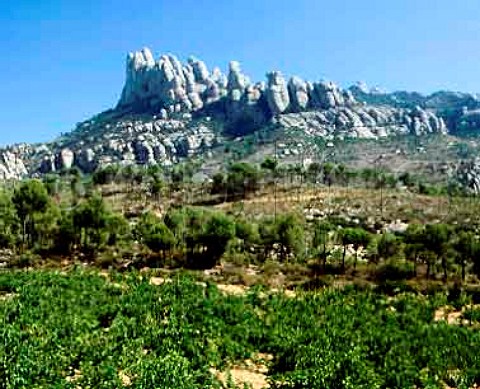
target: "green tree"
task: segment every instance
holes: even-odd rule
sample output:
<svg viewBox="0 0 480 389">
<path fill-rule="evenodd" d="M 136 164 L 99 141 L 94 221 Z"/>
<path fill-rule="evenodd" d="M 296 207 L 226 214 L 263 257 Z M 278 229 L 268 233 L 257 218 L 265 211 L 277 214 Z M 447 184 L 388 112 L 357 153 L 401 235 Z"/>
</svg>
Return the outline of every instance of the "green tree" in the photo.
<svg viewBox="0 0 480 389">
<path fill-rule="evenodd" d="M 252 223 L 245 220 L 237 220 L 235 226 L 235 234 L 238 239 L 242 242 L 242 247 L 241 247 L 243 251 L 247 251 L 251 247 L 259 241 L 259 235 L 257 225 Z"/>
<path fill-rule="evenodd" d="M 330 233 L 334 230 L 334 226 L 330 223 L 324 221 L 316 223 L 314 231 L 313 242 L 313 246 L 317 252 L 319 256 L 321 261 L 321 265 L 323 272 L 325 272 L 327 259 L 330 253 L 330 247 L 329 249 L 330 239 Z"/>
<path fill-rule="evenodd" d="M 10 194 L 4 191 L 0 191 L 0 248 L 10 248 L 14 246 L 19 228 L 19 221 L 16 214 L 14 205 Z"/>
<path fill-rule="evenodd" d="M 52 202 L 49 202 L 44 212 L 38 212 L 33 215 L 33 223 L 35 227 L 32 231 L 32 239 L 37 249 L 45 250 L 49 250 L 54 242 L 58 228 L 58 224 L 61 214 L 60 210 L 57 205 Z"/>
<path fill-rule="evenodd" d="M 480 249 L 478 240 L 474 233 L 470 231 L 462 231 L 456 236 L 454 241 L 453 246 L 458 255 L 457 256 L 457 262 L 461 267 L 461 273 L 462 281 L 465 281 L 466 275 L 466 268 L 469 264 L 474 262 L 474 258 L 480 254 Z"/>
<path fill-rule="evenodd" d="M 330 187 L 333 183 L 335 174 L 335 165 L 329 162 L 328 162 L 323 165 L 323 182 Z"/>
<path fill-rule="evenodd" d="M 440 260 L 441 265 L 443 272 L 443 279 L 446 283 L 448 276 L 448 264 L 447 262 L 449 251 L 450 246 L 449 246 L 452 233 L 451 227 L 445 224 L 439 223 L 437 224 L 427 224 L 425 228 L 425 233 L 423 238 L 424 244 L 427 250 L 431 251 L 435 256 L 437 261 Z"/>
<path fill-rule="evenodd" d="M 413 263 L 413 267 L 415 276 L 417 275 L 417 267 L 422 254 L 425 254 L 426 249 L 424 243 L 424 235 L 425 233 L 423 225 L 415 224 L 410 224 L 404 234 L 404 238 L 405 248 L 404 246 L 405 259 Z"/>
<path fill-rule="evenodd" d="M 83 251 L 93 254 L 104 244 L 107 242 L 108 236 L 108 232 L 107 227 L 111 214 L 107 208 L 102 198 L 98 195 L 93 195 L 78 205 L 73 211 L 73 221 L 75 229 L 77 232 L 81 246 Z"/>
<path fill-rule="evenodd" d="M 200 243 L 205 246 L 206 249 L 204 255 L 203 254 L 205 267 L 212 267 L 216 265 L 225 252 L 228 244 L 235 235 L 235 224 L 231 218 L 220 212 L 213 212 L 207 219 L 204 230 L 200 236 Z"/>
<path fill-rule="evenodd" d="M 279 240 L 278 234 L 278 230 L 274 218 L 264 218 L 259 225 L 259 232 L 260 242 L 263 247 L 263 260 L 267 259 L 269 255 L 273 250 L 276 244 Z"/>
<path fill-rule="evenodd" d="M 256 167 L 250 164 L 244 162 L 232 164 L 229 168 L 226 180 L 227 192 L 229 196 L 233 198 L 244 197 L 251 193 L 255 192 L 259 187 L 259 173 Z"/>
<path fill-rule="evenodd" d="M 49 195 L 50 196 L 54 196 L 58 194 L 59 193 L 60 185 L 60 181 L 58 176 L 54 174 L 48 174 L 43 177 L 43 182 L 47 191 Z"/>
<path fill-rule="evenodd" d="M 366 168 L 362 170 L 360 174 L 364 182 L 367 188 L 374 179 L 376 175 L 375 170 L 370 168 Z"/>
<path fill-rule="evenodd" d="M 322 165 L 317 162 L 313 162 L 308 166 L 307 173 L 308 179 L 313 183 L 317 183 L 322 172 Z"/>
<path fill-rule="evenodd" d="M 92 176 L 92 180 L 95 185 L 104 185 L 113 183 L 118 175 L 120 171 L 120 167 L 117 165 L 108 165 L 98 169 L 94 172 Z"/>
<path fill-rule="evenodd" d="M 143 243 L 151 250 L 158 253 L 161 253 L 163 258 L 165 259 L 170 251 L 174 248 L 176 241 L 174 234 L 166 225 L 163 220 L 148 212 L 147 214 L 143 215 L 137 225 L 137 233 L 140 240 Z"/>
<path fill-rule="evenodd" d="M 378 255 L 381 259 L 386 260 L 391 258 L 400 254 L 402 250 L 402 242 L 398 237 L 393 234 L 389 233 L 383 233 L 378 240 L 377 247 Z"/>
<path fill-rule="evenodd" d="M 35 232 L 35 216 L 44 213 L 47 209 L 50 203 L 50 199 L 46 188 L 42 182 L 38 180 L 28 180 L 21 183 L 19 187 L 15 189 L 12 200 L 22 227 L 22 241 L 25 245 L 28 237 L 28 243 L 31 247 L 34 244 L 33 239 Z"/>
<path fill-rule="evenodd" d="M 260 223 L 259 230 L 261 241 L 264 247 L 265 258 L 276 246 L 280 255 L 280 259 L 284 261 L 290 256 L 301 257 L 304 253 L 305 247 L 304 228 L 303 224 L 297 216 L 292 214 L 285 214 L 283 215 L 279 215 L 276 219 L 272 218 L 266 218 Z"/>
<path fill-rule="evenodd" d="M 262 169 L 270 171 L 271 173 L 275 172 L 278 166 L 278 162 L 276 158 L 268 157 L 266 157 L 262 162 L 260 166 Z"/>
<path fill-rule="evenodd" d="M 353 246 L 355 253 L 354 264 L 354 268 L 356 268 L 358 260 L 358 250 L 362 247 L 366 248 L 371 240 L 371 236 L 368 232 L 361 228 L 346 228 L 341 231 L 341 241 L 343 246 L 342 263 L 342 271 L 345 272 L 345 264 L 346 250 L 349 245 Z"/>
<path fill-rule="evenodd" d="M 225 175 L 221 172 L 219 172 L 214 175 L 213 175 L 210 189 L 210 193 L 213 194 L 218 194 L 227 195 L 226 188 L 226 179 Z"/>
<path fill-rule="evenodd" d="M 54 249 L 57 253 L 66 255 L 70 253 L 74 250 L 75 245 L 79 243 L 77 232 L 74 225 L 73 216 L 73 212 L 64 210 L 61 214 L 59 218 L 58 223 L 56 234 L 54 238 Z"/>
<path fill-rule="evenodd" d="M 130 225 L 126 219 L 123 214 L 112 212 L 107 210 L 106 231 L 108 235 L 107 244 L 109 246 L 115 246 L 127 243 L 129 243 L 131 239 L 131 230 Z"/>
<path fill-rule="evenodd" d="M 149 189 L 150 196 L 152 196 L 156 201 L 160 201 L 161 196 L 163 188 L 164 188 L 164 183 L 159 177 L 155 176 L 154 176 L 153 180 L 150 184 Z"/>
</svg>

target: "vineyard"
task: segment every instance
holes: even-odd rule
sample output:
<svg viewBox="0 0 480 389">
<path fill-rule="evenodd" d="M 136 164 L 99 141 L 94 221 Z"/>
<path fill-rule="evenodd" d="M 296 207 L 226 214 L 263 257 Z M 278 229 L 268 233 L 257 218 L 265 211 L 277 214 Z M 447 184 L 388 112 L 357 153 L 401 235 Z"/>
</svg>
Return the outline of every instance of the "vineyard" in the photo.
<svg viewBox="0 0 480 389">
<path fill-rule="evenodd" d="M 433 293 L 426 295 L 403 293 L 388 296 L 373 287 L 350 286 L 289 294 L 256 286 L 241 293 L 230 294 L 207 280 L 200 281 L 194 273 L 161 278 L 150 272 L 103 273 L 77 268 L 69 271 L 6 271 L 0 274 L 0 330 L 3 341 L 0 346 L 0 388 L 209 388 L 260 387 L 262 382 L 270 388 L 472 388 L 480 383 L 480 314 L 471 297 L 461 293 Z M 240 370 L 246 378 L 243 382 L 236 376 Z M 247 378 L 256 375 L 256 382 Z"/>
<path fill-rule="evenodd" d="M 0 389 L 27 388 L 153 388 L 282 389 L 419 388 L 474 389 L 480 386 L 480 224 L 478 199 L 449 185 L 426 184 L 418 177 L 368 169 L 352 170 L 328 163 L 308 167 L 279 166 L 269 157 L 260 164 L 234 163 L 202 184 L 185 177 L 186 166 L 167 171 L 155 165 L 147 169 L 110 166 L 87 177 L 74 170 L 17 183 L 5 183 L 0 190 L 0 330 L 3 341 L 0 347 Z"/>
</svg>

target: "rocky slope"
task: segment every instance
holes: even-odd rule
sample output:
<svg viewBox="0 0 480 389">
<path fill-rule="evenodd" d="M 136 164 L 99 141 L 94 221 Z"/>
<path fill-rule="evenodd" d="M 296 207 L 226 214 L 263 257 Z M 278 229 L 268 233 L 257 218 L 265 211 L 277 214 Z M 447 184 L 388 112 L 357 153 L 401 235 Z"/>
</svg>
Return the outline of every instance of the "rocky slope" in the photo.
<svg viewBox="0 0 480 389">
<path fill-rule="evenodd" d="M 16 145 L 0 150 L 0 180 L 51 172 L 76 166 L 86 173 L 110 163 L 129 164 L 154 164 L 172 165 L 183 158 L 198 154 L 206 155 L 226 138 L 244 135 L 263 128 L 294 128 L 311 137 L 335 138 L 374 138 L 410 134 L 447 133 L 451 127 L 457 130 L 458 120 L 475 125 L 480 117 L 478 101 L 471 95 L 432 95 L 428 99 L 418 94 L 405 94 L 399 104 L 400 97 L 366 91 L 359 87 L 343 90 L 330 81 L 309 82 L 297 77 L 286 78 L 278 71 L 269 72 L 265 82 L 252 82 L 242 71 L 239 62 L 231 62 L 226 75 L 218 68 L 210 69 L 200 59 L 192 58 L 182 64 L 174 55 L 164 55 L 156 60 L 150 50 L 146 48 L 128 55 L 126 63 L 126 79 L 120 99 L 116 107 L 78 125 L 74 131 L 47 144 L 35 145 Z M 461 108 L 460 118 L 451 125 L 452 117 L 444 114 L 449 109 L 457 110 Z M 468 102 L 466 108 L 461 104 Z"/>
</svg>

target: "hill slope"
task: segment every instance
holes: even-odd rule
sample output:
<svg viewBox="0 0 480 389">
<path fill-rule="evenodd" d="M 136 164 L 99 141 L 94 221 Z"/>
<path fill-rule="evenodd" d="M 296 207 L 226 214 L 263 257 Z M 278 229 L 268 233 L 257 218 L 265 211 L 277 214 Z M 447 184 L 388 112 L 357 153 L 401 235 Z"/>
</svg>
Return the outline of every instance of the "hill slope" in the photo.
<svg viewBox="0 0 480 389">
<path fill-rule="evenodd" d="M 0 151 L 0 179 L 9 179 L 48 173 L 77 166 L 82 171 L 89 172 L 107 164 L 153 164 L 172 165 L 185 158 L 195 155 L 209 156 L 227 140 L 262 131 L 276 131 L 280 135 L 274 138 L 280 140 L 284 130 L 294 129 L 299 143 L 304 140 L 360 138 L 377 139 L 400 135 L 444 134 L 465 129 L 476 129 L 480 104 L 474 95 L 442 92 L 426 97 L 416 93 L 399 92 L 389 94 L 367 91 L 358 86 L 343 90 L 331 82 L 308 82 L 294 76 L 287 81 L 279 71 L 267 73 L 267 81 L 254 83 L 242 72 L 238 62 L 232 61 L 226 76 L 217 67 L 210 71 L 205 63 L 193 57 L 183 64 L 174 55 L 163 55 L 156 61 L 149 49 L 145 48 L 138 52 L 129 54 L 126 63 L 126 80 L 121 97 L 116 107 L 77 125 L 76 129 L 49 143 L 34 145 L 15 145 Z"/>
</svg>

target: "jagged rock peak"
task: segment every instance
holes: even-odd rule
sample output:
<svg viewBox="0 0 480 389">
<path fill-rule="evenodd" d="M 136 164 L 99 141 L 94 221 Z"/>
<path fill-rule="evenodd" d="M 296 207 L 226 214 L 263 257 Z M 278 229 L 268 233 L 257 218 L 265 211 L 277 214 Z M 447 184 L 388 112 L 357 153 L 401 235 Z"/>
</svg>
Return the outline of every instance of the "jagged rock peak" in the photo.
<svg viewBox="0 0 480 389">
<path fill-rule="evenodd" d="M 290 98 L 288 89 L 287 84 L 281 73 L 277 71 L 267 73 L 268 85 L 266 92 L 267 94 L 267 99 L 270 109 L 273 114 L 278 114 L 282 113 L 286 111 L 290 104 Z"/>
<path fill-rule="evenodd" d="M 239 61 L 230 61 L 226 77 L 217 67 L 211 73 L 206 64 L 196 57 L 190 57 L 184 66 L 174 55 L 162 55 L 156 62 L 149 48 L 145 48 L 138 52 L 128 54 L 127 63 L 126 82 L 118 106 L 121 107 L 133 105 L 158 110 L 164 110 L 168 113 L 197 111 L 227 96 L 226 104 L 235 104 L 234 110 L 226 106 L 226 112 L 239 112 L 239 105 L 244 104 L 250 106 L 265 101 L 261 109 L 268 109 L 263 113 L 268 117 L 287 112 L 295 112 L 311 109 L 326 109 L 346 105 L 356 104 L 353 94 L 347 95 L 331 82 L 308 83 L 295 76 L 288 81 L 277 71 L 267 73 L 267 83 L 254 83 L 243 73 Z"/>
</svg>

